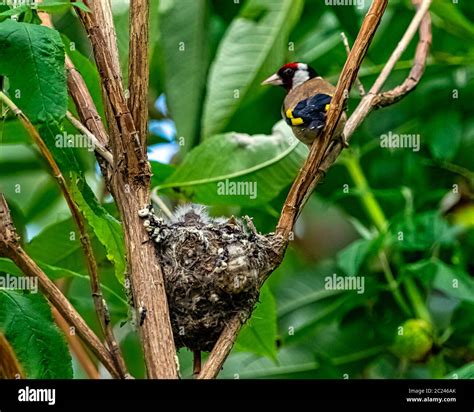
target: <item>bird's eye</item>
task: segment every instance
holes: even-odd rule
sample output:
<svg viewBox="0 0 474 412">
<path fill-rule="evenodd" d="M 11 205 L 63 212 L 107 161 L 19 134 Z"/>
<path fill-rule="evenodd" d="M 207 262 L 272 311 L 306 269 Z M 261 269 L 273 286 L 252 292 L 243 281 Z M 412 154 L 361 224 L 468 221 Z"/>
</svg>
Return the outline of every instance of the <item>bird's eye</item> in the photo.
<svg viewBox="0 0 474 412">
<path fill-rule="evenodd" d="M 285 70 L 284 68 L 283 75 L 286 76 L 290 77 L 293 73 L 293 69 L 289 68 L 286 68 Z"/>
</svg>

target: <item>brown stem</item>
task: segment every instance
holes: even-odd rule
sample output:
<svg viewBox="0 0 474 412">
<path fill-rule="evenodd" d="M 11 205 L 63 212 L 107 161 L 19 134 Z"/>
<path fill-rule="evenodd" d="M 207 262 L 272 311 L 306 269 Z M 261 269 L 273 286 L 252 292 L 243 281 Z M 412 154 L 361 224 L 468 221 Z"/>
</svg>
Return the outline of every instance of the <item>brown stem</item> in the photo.
<svg viewBox="0 0 474 412">
<path fill-rule="evenodd" d="M 109 109 L 106 113 L 110 132 L 110 145 L 112 149 L 114 161 L 114 171 L 111 182 L 114 195 L 125 231 L 125 241 L 132 293 L 136 312 L 142 307 L 147 309 L 148 316 L 139 329 L 149 378 L 177 378 L 176 354 L 171 327 L 162 271 L 157 258 L 154 246 L 151 242 L 146 242 L 147 235 L 137 212 L 149 203 L 150 168 L 146 156 L 146 147 L 142 143 L 133 118 L 126 101 L 121 82 L 121 75 L 114 61 L 114 52 L 108 39 L 115 38 L 113 23 L 102 8 L 107 8 L 106 2 L 93 2 L 92 12 L 88 13 L 78 10 L 78 14 L 89 36 L 100 75 L 103 93 L 106 105 Z M 91 7 L 92 2 L 86 1 L 87 6 Z"/>
<path fill-rule="evenodd" d="M 149 66 L 148 52 L 149 38 L 148 24 L 149 12 L 149 0 L 131 0 L 130 7 L 130 26 L 129 33 L 130 37 L 129 54 L 129 76 L 128 80 L 129 84 L 129 105 L 136 128 L 139 134 L 142 147 L 146 147 L 147 136 L 148 132 L 148 100 Z"/>
<path fill-rule="evenodd" d="M 364 96 L 356 109 L 346 123 L 344 130 L 344 134 L 347 140 L 351 138 L 355 130 L 377 105 L 390 104 L 394 103 L 402 98 L 415 87 L 421 78 L 428 54 L 431 41 L 431 23 L 428 11 L 431 0 L 412 0 L 418 9 L 407 31 L 393 53 L 386 66 L 391 70 L 383 70 L 369 92 Z M 341 142 L 334 141 L 328 150 L 324 150 L 322 159 L 318 168 L 318 148 L 313 147 L 309 155 L 289 193 L 281 214 L 276 233 L 283 238 L 280 250 L 280 260 L 282 259 L 288 239 L 305 200 L 320 181 L 325 171 L 333 165 L 342 150 Z M 374 1 L 364 21 L 353 48 L 350 53 L 341 75 L 333 101 L 343 102 L 344 93 L 340 93 L 346 85 L 348 91 L 355 77 L 372 38 L 373 32 L 380 21 L 387 2 L 383 1 Z M 239 318 L 235 317 L 224 329 L 214 347 L 198 378 L 203 379 L 211 379 L 217 376 L 235 341 L 242 325 Z M 408 78 L 401 87 L 396 88 L 389 92 L 391 100 L 378 97 L 380 89 L 402 53 L 407 47 L 414 35 L 419 24 L 420 26 L 420 38 L 412 69 Z M 325 137 L 331 133 L 337 123 L 338 116 L 342 111 L 343 103 L 339 103 L 335 109 L 331 108 L 327 121 Z M 262 276 L 262 282 L 271 274 L 271 270 Z M 361 44 L 357 39 L 362 39 L 368 44 Z M 275 268 L 279 263 L 279 259 L 275 259 Z M 370 19 L 372 27 L 365 23 Z M 363 30 L 370 31 L 363 34 Z M 354 61 L 349 64 L 349 60 Z"/>
<path fill-rule="evenodd" d="M 349 56 L 351 50 L 350 47 L 348 39 L 345 33 L 341 32 L 340 34 L 347 54 Z M 359 90 L 359 94 L 362 98 L 366 94 L 365 89 L 359 77 L 357 75 L 356 80 L 356 84 Z"/>
<path fill-rule="evenodd" d="M 14 379 L 25 376 L 20 364 L 17 359 L 16 355 L 13 349 L 3 334 L 0 331 L 0 379 Z"/>
<path fill-rule="evenodd" d="M 114 378 L 120 376 L 110 352 L 102 343 L 59 289 L 33 260 L 23 249 L 20 244 L 20 240 L 13 223 L 8 206 L 3 195 L 0 193 L 0 255 L 11 259 L 16 265 L 27 276 L 38 277 L 39 285 L 44 295 L 69 323 L 74 326 L 78 334 L 82 339 L 90 348 L 97 357 L 104 365 Z"/>
<path fill-rule="evenodd" d="M 47 162 L 60 187 L 62 193 L 70 210 L 74 221 L 79 231 L 81 244 L 83 248 L 90 280 L 92 293 L 97 315 L 117 368 L 122 378 L 128 377 L 128 373 L 120 349 L 114 336 L 106 303 L 103 297 L 99 277 L 97 266 L 89 236 L 86 229 L 84 219 L 71 196 L 65 180 L 57 164 L 49 150 L 36 129 L 27 117 L 23 113 L 4 93 L 0 91 L 0 100 L 6 103 L 20 121 L 39 148 L 40 152 Z"/>
<path fill-rule="evenodd" d="M 96 366 L 90 357 L 88 353 L 84 348 L 77 335 L 71 333 L 70 327 L 68 323 L 55 307 L 51 306 L 52 313 L 56 323 L 63 332 L 68 342 L 70 349 L 74 353 L 77 360 L 89 378 L 94 379 L 100 379 L 100 376 Z"/>
<path fill-rule="evenodd" d="M 327 117 L 326 124 L 321 137 L 312 147 L 304 164 L 291 188 L 286 200 L 277 226 L 276 233 L 288 239 L 298 216 L 306 200 L 316 185 L 319 166 L 331 142 L 331 138 L 342 113 L 352 85 L 357 75 L 360 66 L 375 33 L 389 0 L 374 0 L 371 5 L 366 16 L 363 21 L 361 28 L 339 78 Z"/>
<path fill-rule="evenodd" d="M 201 370 L 201 352 L 200 350 L 197 350 L 193 351 L 193 376 L 196 377 L 200 374 Z"/>
</svg>

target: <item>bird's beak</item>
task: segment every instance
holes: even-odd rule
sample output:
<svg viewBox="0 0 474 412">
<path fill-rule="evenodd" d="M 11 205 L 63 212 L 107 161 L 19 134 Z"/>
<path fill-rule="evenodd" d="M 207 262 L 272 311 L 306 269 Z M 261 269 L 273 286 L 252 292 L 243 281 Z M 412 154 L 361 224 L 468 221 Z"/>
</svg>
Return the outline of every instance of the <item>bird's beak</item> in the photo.
<svg viewBox="0 0 474 412">
<path fill-rule="evenodd" d="M 283 83 L 281 78 L 280 78 L 278 74 L 274 74 L 268 78 L 261 83 L 261 85 L 282 85 Z"/>
</svg>

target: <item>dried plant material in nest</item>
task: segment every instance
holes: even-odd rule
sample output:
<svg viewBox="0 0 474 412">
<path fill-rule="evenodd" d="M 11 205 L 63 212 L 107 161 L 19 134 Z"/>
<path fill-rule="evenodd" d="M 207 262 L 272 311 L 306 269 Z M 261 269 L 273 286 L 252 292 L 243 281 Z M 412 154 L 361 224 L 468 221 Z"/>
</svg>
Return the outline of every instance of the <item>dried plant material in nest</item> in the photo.
<svg viewBox="0 0 474 412">
<path fill-rule="evenodd" d="M 177 348 L 186 347 L 192 350 L 210 351 L 213 347 L 226 323 L 237 313 L 244 321 L 249 317 L 258 299 L 261 273 L 268 269 L 273 251 L 271 235 L 265 236 L 258 234 L 250 219 L 246 216 L 242 221 L 235 218 L 209 218 L 204 207 L 199 205 L 187 205 L 178 208 L 170 221 L 155 215 L 151 207 L 143 208 L 139 213 L 150 236 L 155 243 L 164 274 L 174 340 Z"/>
</svg>

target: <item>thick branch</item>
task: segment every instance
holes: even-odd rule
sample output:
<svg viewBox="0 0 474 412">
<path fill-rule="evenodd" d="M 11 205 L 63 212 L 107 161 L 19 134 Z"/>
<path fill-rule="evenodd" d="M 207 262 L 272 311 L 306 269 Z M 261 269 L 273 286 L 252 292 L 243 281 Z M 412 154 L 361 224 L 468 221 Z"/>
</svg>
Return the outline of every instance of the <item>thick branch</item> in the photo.
<svg viewBox="0 0 474 412">
<path fill-rule="evenodd" d="M 125 241 L 132 293 L 136 311 L 145 306 L 148 315 L 140 329 L 141 339 L 149 378 L 177 378 L 177 366 L 175 360 L 175 351 L 162 272 L 156 254 L 154 246 L 151 242 L 147 242 L 148 237 L 137 212 L 149 203 L 149 192 L 150 170 L 146 155 L 146 147 L 141 142 L 122 89 L 120 71 L 114 63 L 114 54 L 109 45 L 108 38 L 114 38 L 114 27 L 101 8 L 108 7 L 107 2 L 94 2 L 93 13 L 77 12 L 89 36 L 101 78 L 103 95 L 106 99 L 107 117 L 110 133 L 110 145 L 112 149 L 114 161 L 114 173 L 111 181 L 113 192 L 121 217 L 125 234 Z M 93 4 L 88 0 L 87 5 Z"/>
<path fill-rule="evenodd" d="M 38 277 L 40 287 L 44 295 L 69 323 L 74 326 L 78 334 L 112 375 L 118 378 L 120 376 L 110 352 L 106 349 L 102 343 L 59 289 L 33 260 L 23 249 L 20 244 L 19 239 L 12 220 L 8 206 L 3 195 L 0 195 L 0 255 L 11 259 L 22 271 L 27 276 Z"/>
<path fill-rule="evenodd" d="M 96 312 L 107 342 L 121 377 L 127 377 L 128 373 L 110 323 L 107 306 L 102 294 L 97 265 L 93 252 L 89 236 L 86 229 L 84 219 L 81 213 L 77 207 L 70 193 L 65 180 L 57 164 L 49 150 L 36 129 L 30 121 L 21 111 L 4 93 L 0 91 L 0 99 L 7 104 L 23 125 L 37 146 L 50 167 L 53 175 L 56 179 L 63 195 L 69 208 L 74 221 L 79 231 L 81 244 L 83 248 L 90 280 L 93 299 L 95 304 Z"/>
<path fill-rule="evenodd" d="M 146 147 L 147 134 L 148 128 L 148 100 L 149 66 L 148 52 L 149 38 L 148 24 L 149 12 L 149 0 L 131 0 L 130 7 L 130 17 L 129 21 L 130 27 L 129 33 L 130 37 L 129 54 L 129 105 L 136 128 L 139 134 L 142 147 Z"/>
</svg>

